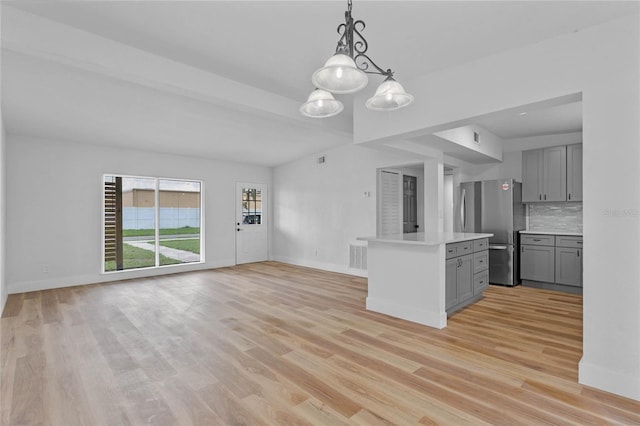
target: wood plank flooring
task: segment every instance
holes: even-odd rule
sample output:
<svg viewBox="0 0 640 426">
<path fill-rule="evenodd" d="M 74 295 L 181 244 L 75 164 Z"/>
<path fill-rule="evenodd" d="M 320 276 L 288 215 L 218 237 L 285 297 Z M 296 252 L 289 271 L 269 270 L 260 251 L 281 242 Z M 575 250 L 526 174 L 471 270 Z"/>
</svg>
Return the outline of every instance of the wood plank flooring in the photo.
<svg viewBox="0 0 640 426">
<path fill-rule="evenodd" d="M 577 368 L 582 346 L 582 297 L 530 288 L 489 287 L 482 301 L 450 317 L 447 329 L 437 330 L 364 310 L 367 279 L 268 262 L 213 270 L 13 295 L 9 297 L 1 322 L 1 425 L 290 425 L 491 424 L 530 425 L 640 424 L 640 403 L 577 384 Z"/>
</svg>

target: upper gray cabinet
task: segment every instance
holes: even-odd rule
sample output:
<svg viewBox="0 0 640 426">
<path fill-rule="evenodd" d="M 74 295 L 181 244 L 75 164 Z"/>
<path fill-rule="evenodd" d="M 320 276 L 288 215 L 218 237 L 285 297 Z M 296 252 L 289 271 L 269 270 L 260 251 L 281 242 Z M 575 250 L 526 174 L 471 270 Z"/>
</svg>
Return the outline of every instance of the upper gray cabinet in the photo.
<svg viewBox="0 0 640 426">
<path fill-rule="evenodd" d="M 522 199 L 524 203 L 569 201 L 582 201 L 582 144 L 575 145 L 551 147 L 542 149 L 523 151 L 522 186 Z"/>
<path fill-rule="evenodd" d="M 523 151 L 522 156 L 522 160 L 523 164 L 522 169 L 522 202 L 532 202 L 541 201 L 543 188 L 542 182 L 543 172 L 542 168 L 543 158 L 543 150 L 541 149 L 533 150 Z"/>
<path fill-rule="evenodd" d="M 543 192 L 542 201 L 566 201 L 567 195 L 566 191 L 567 155 L 566 145 L 556 147 L 544 148 L 543 153 Z"/>
<path fill-rule="evenodd" d="M 567 201 L 582 201 L 583 173 L 582 163 L 583 161 L 583 151 L 582 144 L 567 145 Z"/>
</svg>

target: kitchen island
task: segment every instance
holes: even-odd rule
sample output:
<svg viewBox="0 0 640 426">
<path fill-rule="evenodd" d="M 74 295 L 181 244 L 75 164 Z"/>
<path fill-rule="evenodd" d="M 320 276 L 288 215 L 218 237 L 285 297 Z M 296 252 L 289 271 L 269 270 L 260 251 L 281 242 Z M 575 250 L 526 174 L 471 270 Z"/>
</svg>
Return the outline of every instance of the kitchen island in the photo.
<svg viewBox="0 0 640 426">
<path fill-rule="evenodd" d="M 366 309 L 440 329 L 446 327 L 447 320 L 446 299 L 446 271 L 447 247 L 456 247 L 458 243 L 487 239 L 494 234 L 439 232 L 420 232 L 413 233 L 356 238 L 368 242 L 368 293 L 366 303 Z"/>
</svg>

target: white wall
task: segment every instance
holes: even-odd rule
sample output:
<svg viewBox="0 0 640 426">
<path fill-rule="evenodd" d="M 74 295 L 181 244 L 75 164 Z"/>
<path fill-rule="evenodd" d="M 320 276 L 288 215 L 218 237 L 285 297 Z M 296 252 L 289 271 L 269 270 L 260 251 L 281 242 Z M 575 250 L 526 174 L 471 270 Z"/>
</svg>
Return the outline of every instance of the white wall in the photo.
<svg viewBox="0 0 640 426">
<path fill-rule="evenodd" d="M 6 175 L 5 171 L 6 163 L 6 133 L 4 125 L 1 102 L 0 103 L 0 315 L 1 317 L 7 299 L 8 291 L 6 282 L 5 259 L 5 233 L 6 227 L 5 223 L 6 209 Z M 0 83 L 0 101 L 2 98 L 2 86 Z M 0 53 L 0 70 L 2 67 L 2 56 Z M 0 10 L 0 22 L 2 21 L 1 14 L 2 7 Z"/>
<path fill-rule="evenodd" d="M 485 129 L 475 124 L 455 128 L 435 133 L 433 134 L 439 137 L 450 141 L 474 151 L 482 153 L 497 160 L 501 160 L 503 152 L 503 143 L 502 139 Z M 479 135 L 479 142 L 475 142 L 474 138 L 476 133 Z"/>
<path fill-rule="evenodd" d="M 454 189 L 453 174 L 445 174 L 443 184 L 443 193 L 444 199 L 443 203 L 444 211 L 444 226 L 443 228 L 444 232 L 453 232 L 454 197 L 455 190 Z"/>
<path fill-rule="evenodd" d="M 244 181 L 271 184 L 271 169 L 241 164 L 120 149 L 115 149 L 61 141 L 45 140 L 8 135 L 6 172 L 8 177 L 6 220 L 9 225 L 6 230 L 6 266 L 6 280 L 10 293 L 98 282 L 231 265 L 235 264 L 235 181 Z M 101 260 L 102 176 L 107 173 L 204 180 L 205 250 L 206 262 L 201 265 L 187 265 L 157 270 L 127 271 L 115 274 L 100 275 Z M 48 265 L 48 273 L 43 273 L 43 265 Z"/>
<path fill-rule="evenodd" d="M 0 315 L 2 314 L 8 295 L 8 288 L 6 283 L 5 254 L 5 235 L 6 227 L 5 223 L 6 209 L 6 176 L 5 172 L 6 164 L 6 134 L 2 117 L 1 108 L 0 111 Z"/>
<path fill-rule="evenodd" d="M 441 70 L 403 84 L 416 97 L 416 103 L 392 116 L 375 115 L 361 107 L 358 95 L 354 104 L 354 128 L 356 142 L 373 143 L 385 138 L 400 138 L 484 114 L 582 92 L 583 111 L 584 181 L 584 256 L 584 289 L 583 356 L 579 368 L 579 379 L 581 383 L 640 400 L 640 262 L 640 143 L 640 127 L 638 123 L 640 108 L 640 24 L 636 15 L 481 59 L 458 67 Z"/>
<path fill-rule="evenodd" d="M 286 164 L 275 168 L 273 175 L 274 234 L 273 255 L 274 260 L 340 272 L 348 272 L 349 258 L 349 243 L 354 242 L 356 237 L 376 235 L 376 169 L 381 167 L 406 165 L 424 161 L 422 157 L 404 156 L 348 145 Z M 324 154 L 327 161 L 323 164 L 317 164 L 316 157 Z M 370 193 L 370 197 L 363 197 L 364 192 Z"/>
</svg>

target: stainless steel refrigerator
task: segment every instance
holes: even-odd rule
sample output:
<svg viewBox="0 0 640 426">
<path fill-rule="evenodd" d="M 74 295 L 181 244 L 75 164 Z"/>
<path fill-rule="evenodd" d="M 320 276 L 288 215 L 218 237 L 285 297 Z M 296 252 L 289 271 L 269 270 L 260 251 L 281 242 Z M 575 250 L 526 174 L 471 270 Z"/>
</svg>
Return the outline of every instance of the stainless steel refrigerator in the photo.
<svg viewBox="0 0 640 426">
<path fill-rule="evenodd" d="M 511 286 L 519 284 L 519 231 L 524 230 L 526 225 L 525 212 L 525 206 L 522 202 L 522 192 L 521 183 L 511 179 L 502 179 L 461 183 L 458 204 L 454 210 L 454 230 L 458 232 L 489 233 L 495 234 L 489 241 L 489 283 Z"/>
</svg>

